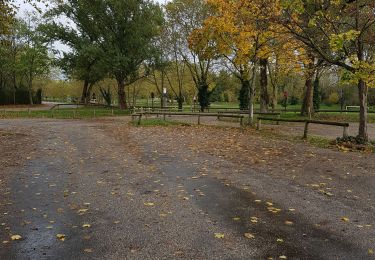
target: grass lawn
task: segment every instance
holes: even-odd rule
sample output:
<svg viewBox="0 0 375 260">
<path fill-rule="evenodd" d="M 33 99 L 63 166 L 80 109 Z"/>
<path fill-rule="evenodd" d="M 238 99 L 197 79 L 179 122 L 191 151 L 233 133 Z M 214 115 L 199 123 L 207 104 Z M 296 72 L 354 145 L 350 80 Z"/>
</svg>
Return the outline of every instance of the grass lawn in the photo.
<svg viewBox="0 0 375 260">
<path fill-rule="evenodd" d="M 86 108 L 79 108 L 75 109 L 73 108 L 65 109 L 43 110 L 18 111 L 7 111 L 5 112 L 0 110 L 0 118 L 48 118 L 67 119 L 78 118 L 76 119 L 89 118 L 111 116 L 117 116 L 128 115 L 131 113 L 127 110 L 123 110 L 106 108 L 98 108 L 88 107 Z"/>
</svg>

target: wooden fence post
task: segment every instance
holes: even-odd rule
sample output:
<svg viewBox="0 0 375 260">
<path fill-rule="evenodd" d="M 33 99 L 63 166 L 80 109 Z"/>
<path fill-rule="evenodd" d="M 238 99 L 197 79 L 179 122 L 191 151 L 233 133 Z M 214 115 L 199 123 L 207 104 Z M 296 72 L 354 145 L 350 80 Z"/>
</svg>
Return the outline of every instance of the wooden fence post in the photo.
<svg viewBox="0 0 375 260">
<path fill-rule="evenodd" d="M 261 128 L 261 120 L 262 119 L 258 118 L 257 123 L 257 130 L 260 130 Z"/>
<path fill-rule="evenodd" d="M 138 121 L 138 127 L 141 123 L 142 113 L 141 115 L 140 113 Z"/>
<path fill-rule="evenodd" d="M 309 122 L 305 122 L 305 126 L 304 131 L 303 139 L 307 139 L 308 132 L 308 128 Z"/>
<path fill-rule="evenodd" d="M 198 112 L 198 125 L 200 125 L 200 114 Z"/>
</svg>

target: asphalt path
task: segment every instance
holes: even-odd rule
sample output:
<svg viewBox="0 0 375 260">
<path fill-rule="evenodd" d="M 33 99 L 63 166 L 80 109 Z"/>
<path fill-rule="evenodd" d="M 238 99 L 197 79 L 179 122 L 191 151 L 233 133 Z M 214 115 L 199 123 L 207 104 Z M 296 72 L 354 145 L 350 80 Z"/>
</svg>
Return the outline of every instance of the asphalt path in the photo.
<svg viewBox="0 0 375 260">
<path fill-rule="evenodd" d="M 0 120 L 0 133 L 5 133 L 0 141 L 6 144 L 8 136 L 19 135 L 12 142 L 18 145 L 0 169 L 0 201 L 0 259 L 373 259 L 375 246 L 374 215 L 375 182 L 374 156 L 359 153 L 345 154 L 336 151 L 313 148 L 305 144 L 293 144 L 286 141 L 270 141 L 252 133 L 233 128 L 195 127 L 134 127 L 119 119 L 105 120 Z M 264 161 L 254 162 L 255 152 L 247 151 L 244 157 L 234 155 L 242 149 L 254 149 L 265 156 L 287 146 L 290 152 L 278 153 Z M 240 140 L 246 148 L 239 147 Z M 19 240 L 11 240 L 18 234 Z"/>
</svg>

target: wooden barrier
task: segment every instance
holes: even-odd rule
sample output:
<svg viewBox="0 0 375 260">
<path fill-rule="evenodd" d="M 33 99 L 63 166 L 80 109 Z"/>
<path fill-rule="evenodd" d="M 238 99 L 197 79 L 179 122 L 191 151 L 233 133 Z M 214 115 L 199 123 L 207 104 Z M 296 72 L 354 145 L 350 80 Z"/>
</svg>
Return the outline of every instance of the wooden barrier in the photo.
<svg viewBox="0 0 375 260">
<path fill-rule="evenodd" d="M 257 130 L 260 130 L 261 126 L 261 120 L 275 121 L 280 122 L 298 122 L 305 123 L 304 132 L 303 138 L 306 139 L 308 134 L 308 128 L 309 124 L 320 124 L 325 125 L 338 126 L 343 127 L 343 137 L 347 137 L 348 133 L 349 123 L 345 123 L 328 121 L 313 120 L 305 119 L 288 119 L 276 118 L 262 117 L 258 117 L 257 128 Z"/>
<path fill-rule="evenodd" d="M 197 122 L 199 126 L 201 122 L 201 117 L 217 117 L 219 113 L 201 113 L 181 112 L 145 112 L 141 113 L 133 113 L 132 116 L 132 120 L 134 123 L 135 118 L 138 118 L 138 124 L 139 126 L 141 121 L 142 115 L 148 116 L 146 115 L 155 115 L 157 116 L 162 115 L 164 120 L 166 120 L 166 116 L 197 116 Z M 221 115 L 221 117 L 236 118 L 240 119 L 240 124 L 242 127 L 243 123 L 243 120 L 244 116 L 242 115 L 236 115 L 231 114 L 227 115 Z"/>
</svg>

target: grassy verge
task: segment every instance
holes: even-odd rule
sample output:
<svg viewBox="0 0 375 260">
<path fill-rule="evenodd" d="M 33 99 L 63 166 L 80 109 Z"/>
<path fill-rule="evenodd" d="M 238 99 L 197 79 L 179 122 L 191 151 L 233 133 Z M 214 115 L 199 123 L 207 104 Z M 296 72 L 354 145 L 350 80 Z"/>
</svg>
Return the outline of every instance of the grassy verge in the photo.
<svg viewBox="0 0 375 260">
<path fill-rule="evenodd" d="M 128 115 L 131 113 L 126 110 L 113 109 L 107 108 L 78 108 L 76 109 L 65 109 L 43 110 L 17 111 L 0 111 L 0 118 L 12 119 L 15 118 L 46 118 L 67 119 L 80 119 L 89 118 L 104 117 L 117 116 Z"/>
</svg>

